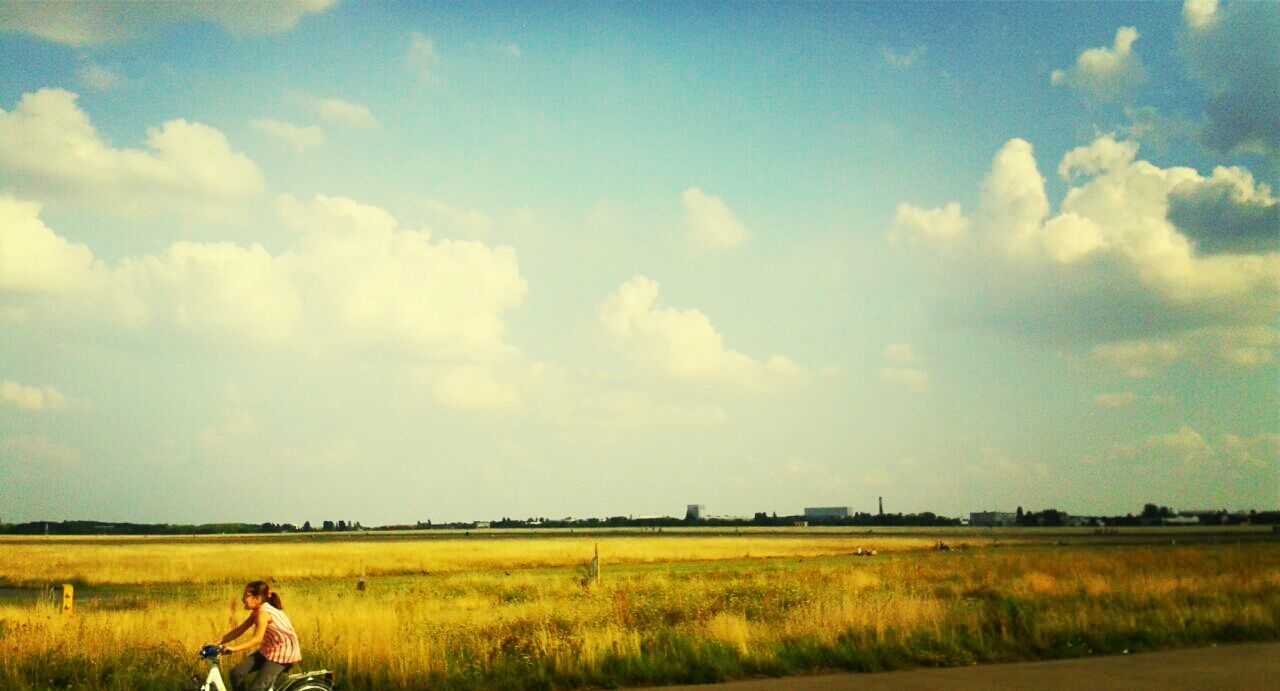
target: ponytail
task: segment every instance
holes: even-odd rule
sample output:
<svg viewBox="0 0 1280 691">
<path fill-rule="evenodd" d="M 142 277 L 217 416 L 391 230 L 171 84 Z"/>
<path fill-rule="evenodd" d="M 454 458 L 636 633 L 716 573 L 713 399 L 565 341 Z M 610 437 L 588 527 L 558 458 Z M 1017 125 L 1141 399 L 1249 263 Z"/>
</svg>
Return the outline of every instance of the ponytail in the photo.
<svg viewBox="0 0 1280 691">
<path fill-rule="evenodd" d="M 245 588 L 246 592 L 253 596 L 262 598 L 273 607 L 277 609 L 283 610 L 282 600 L 277 592 L 272 591 L 268 583 L 264 581 L 251 581 Z"/>
</svg>

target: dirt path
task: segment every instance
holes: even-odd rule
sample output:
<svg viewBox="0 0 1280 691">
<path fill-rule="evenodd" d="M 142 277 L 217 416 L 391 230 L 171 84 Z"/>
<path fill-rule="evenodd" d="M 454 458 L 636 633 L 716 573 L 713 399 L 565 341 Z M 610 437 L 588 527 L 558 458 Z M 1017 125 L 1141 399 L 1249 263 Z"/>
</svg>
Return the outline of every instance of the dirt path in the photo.
<svg viewBox="0 0 1280 691">
<path fill-rule="evenodd" d="M 1007 689 L 1066 690 L 1084 689 L 1097 690 L 1171 689 L 1217 691 L 1235 689 L 1280 688 L 1280 642 L 1174 650 L 1131 655 L 937 669 L 925 669 L 869 674 L 836 674 L 742 681 L 713 685 L 661 687 L 669 690 L 690 691 L 793 691 L 887 691 Z"/>
</svg>

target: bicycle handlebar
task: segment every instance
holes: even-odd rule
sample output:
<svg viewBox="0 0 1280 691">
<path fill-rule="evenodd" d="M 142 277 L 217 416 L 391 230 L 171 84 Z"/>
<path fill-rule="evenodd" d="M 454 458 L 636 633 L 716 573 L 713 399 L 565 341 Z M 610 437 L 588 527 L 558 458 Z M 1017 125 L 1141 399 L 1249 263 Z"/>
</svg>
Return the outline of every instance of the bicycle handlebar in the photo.
<svg viewBox="0 0 1280 691">
<path fill-rule="evenodd" d="M 207 645 L 202 647 L 199 654 L 201 658 L 208 659 L 217 659 L 218 656 L 223 654 L 223 648 L 219 645 Z"/>
</svg>

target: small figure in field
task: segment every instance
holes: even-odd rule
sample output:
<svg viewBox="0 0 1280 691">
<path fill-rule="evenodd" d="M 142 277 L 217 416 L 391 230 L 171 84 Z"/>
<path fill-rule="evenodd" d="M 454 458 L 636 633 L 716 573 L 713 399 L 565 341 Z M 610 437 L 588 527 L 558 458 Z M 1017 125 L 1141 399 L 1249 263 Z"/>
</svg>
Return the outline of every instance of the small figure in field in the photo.
<svg viewBox="0 0 1280 691">
<path fill-rule="evenodd" d="M 241 601 L 250 614 L 244 621 L 221 638 L 217 645 L 222 646 L 225 653 L 257 649 L 253 654 L 243 660 L 231 671 L 230 678 L 232 689 L 236 691 L 267 691 L 277 677 L 301 660 L 301 650 L 297 635 L 288 617 L 282 610 L 282 604 L 279 594 L 272 591 L 265 581 L 255 581 L 246 585 Z M 226 645 L 251 630 L 251 638 L 240 644 Z M 251 686 L 246 686 L 245 678 L 254 671 L 258 673 Z"/>
</svg>

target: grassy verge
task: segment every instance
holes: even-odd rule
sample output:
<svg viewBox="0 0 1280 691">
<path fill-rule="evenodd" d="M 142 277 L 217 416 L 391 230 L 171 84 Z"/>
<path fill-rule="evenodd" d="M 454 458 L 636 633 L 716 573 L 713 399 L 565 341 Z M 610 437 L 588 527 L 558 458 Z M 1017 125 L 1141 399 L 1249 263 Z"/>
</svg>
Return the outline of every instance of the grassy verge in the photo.
<svg viewBox="0 0 1280 691">
<path fill-rule="evenodd" d="M 1184 546 L 1034 546 L 970 549 L 960 552 L 898 552 L 871 558 L 835 556 L 656 561 L 611 567 L 600 586 L 585 586 L 576 567 L 473 571 L 369 578 L 365 590 L 356 590 L 351 579 L 304 579 L 276 584 L 302 636 L 307 666 L 335 668 L 346 689 L 554 689 L 716 681 L 740 677 L 834 670 L 864 671 L 1082 656 L 1221 642 L 1280 639 L 1280 544 L 1256 543 Z M 53 606 L 34 601 L 0 604 L 0 689 L 177 689 L 196 670 L 195 647 L 229 628 L 237 586 L 197 584 L 116 588 L 83 604 L 74 617 L 61 617 Z"/>
</svg>

